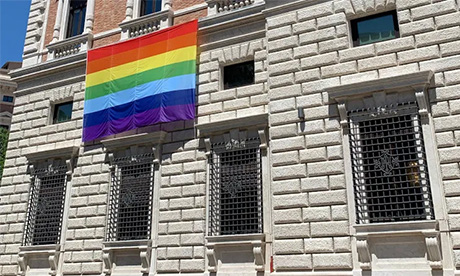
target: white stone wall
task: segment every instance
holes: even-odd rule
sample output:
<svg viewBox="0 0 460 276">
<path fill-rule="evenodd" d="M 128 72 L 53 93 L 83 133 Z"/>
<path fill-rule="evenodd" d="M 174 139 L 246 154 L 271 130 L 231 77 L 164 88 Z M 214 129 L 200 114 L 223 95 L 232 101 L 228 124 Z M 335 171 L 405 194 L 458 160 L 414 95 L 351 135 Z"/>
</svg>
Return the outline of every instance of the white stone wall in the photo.
<svg viewBox="0 0 460 276">
<path fill-rule="evenodd" d="M 324 271 L 352 272 L 357 255 L 353 248 L 348 201 L 349 188 L 346 184 L 342 135 L 337 104 L 326 92 L 329 87 L 427 70 L 436 72 L 429 93 L 429 98 L 443 183 L 433 183 L 444 193 L 449 227 L 455 266 L 460 269 L 460 58 L 460 1 L 450 0 L 439 1 L 431 0 L 372 1 L 340 0 L 318 3 L 307 1 L 294 11 L 274 10 L 266 12 L 266 37 L 243 38 L 237 42 L 215 43 L 227 37 L 231 32 L 208 35 L 207 46 L 200 52 L 197 77 L 198 87 L 197 125 L 269 113 L 269 159 L 271 182 L 263 184 L 271 187 L 272 195 L 263 200 L 273 207 L 269 213 L 273 223 L 265 232 L 273 235 L 273 247 L 268 247 L 268 256 L 274 255 L 274 269 L 280 273 Z M 81 149 L 71 179 L 69 209 L 64 236 L 64 252 L 61 259 L 59 275 L 100 275 L 103 269 L 102 254 L 110 179 L 109 165 L 106 159 L 107 150 L 100 143 L 81 145 L 84 91 L 84 65 L 73 69 L 54 72 L 19 82 L 4 173 L 0 188 L 0 275 L 17 275 L 19 247 L 22 241 L 30 182 L 25 154 L 75 145 Z M 202 276 L 207 269 L 205 248 L 207 159 L 204 144 L 191 121 L 161 125 L 168 133 L 161 149 L 158 183 L 158 208 L 154 211 L 158 224 L 152 227 L 157 248 L 154 266 L 159 274 L 193 273 Z M 352 47 L 348 20 L 397 8 L 401 38 L 360 47 Z M 222 66 L 252 59 L 255 63 L 255 84 L 241 88 L 222 90 Z M 60 124 L 51 124 L 51 105 L 70 99 L 74 101 L 72 121 Z M 298 108 L 303 108 L 305 120 L 298 119 Z M 257 32 L 260 25 L 246 28 L 247 32 Z M 245 28 L 241 26 L 235 34 L 244 34 Z"/>
</svg>

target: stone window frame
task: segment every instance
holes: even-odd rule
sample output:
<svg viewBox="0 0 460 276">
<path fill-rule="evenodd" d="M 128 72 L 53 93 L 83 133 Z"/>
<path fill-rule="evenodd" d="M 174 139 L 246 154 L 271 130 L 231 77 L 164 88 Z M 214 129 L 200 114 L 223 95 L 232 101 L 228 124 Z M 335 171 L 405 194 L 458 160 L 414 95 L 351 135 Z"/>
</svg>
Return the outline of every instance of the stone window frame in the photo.
<svg viewBox="0 0 460 276">
<path fill-rule="evenodd" d="M 247 55 L 249 56 L 242 57 L 237 59 L 230 62 L 226 62 L 220 61 L 219 64 L 219 89 L 222 90 L 229 90 L 239 88 L 243 88 L 246 86 L 248 86 L 256 84 L 255 79 L 255 71 L 256 73 L 255 67 L 255 63 L 254 56 L 252 55 Z M 248 84 L 229 88 L 225 88 L 225 76 L 224 72 L 225 72 L 224 68 L 229 66 L 236 65 L 248 62 L 251 62 L 252 60 L 253 66 L 253 83 Z"/>
<path fill-rule="evenodd" d="M 379 11 L 379 12 L 351 19 L 350 22 L 350 32 L 352 44 L 350 44 L 354 47 L 358 47 L 376 43 L 391 40 L 400 38 L 399 21 L 398 14 L 396 9 L 387 9 L 389 10 Z M 359 42 L 354 40 L 353 37 L 357 37 L 359 35 L 355 32 L 358 32 L 357 25 L 357 23 L 353 23 L 353 21 L 355 21 L 367 19 L 372 19 L 379 16 L 383 15 L 386 14 L 391 14 L 393 17 L 393 21 L 395 24 L 395 38 L 392 38 L 383 40 L 361 45 Z"/>
<path fill-rule="evenodd" d="M 270 187 L 271 181 L 270 173 L 268 132 L 267 128 L 268 124 L 268 114 L 257 115 L 234 119 L 197 125 L 199 133 L 199 137 L 203 139 L 206 149 L 206 156 L 209 158 L 212 151 L 211 137 L 223 135 L 230 141 L 235 138 L 230 135 L 225 135 L 231 132 L 238 134 L 240 131 L 249 129 L 256 130 L 259 136 L 262 161 L 262 190 L 263 210 L 262 214 L 263 220 L 263 233 L 257 234 L 210 236 L 208 232 L 209 226 L 210 173 L 210 165 L 207 161 L 206 198 L 206 207 L 205 240 L 207 264 L 205 269 L 210 273 L 217 273 L 219 264 L 218 251 L 237 246 L 247 246 L 251 248 L 254 255 L 255 265 L 255 270 L 259 272 L 265 271 L 268 267 L 272 241 L 271 204 L 270 197 L 271 191 Z"/>
<path fill-rule="evenodd" d="M 143 0 L 127 0 L 126 5 L 126 17 L 124 21 L 123 22 L 130 20 L 135 19 L 146 16 L 147 16 L 151 15 L 149 14 L 142 16 L 140 15 L 141 9 L 141 1 Z M 170 9 L 172 4 L 171 5 L 171 0 L 162 0 L 161 6 L 161 10 L 157 12 L 159 12 Z"/>
<path fill-rule="evenodd" d="M 73 146 L 68 147 L 33 152 L 29 153 L 25 155 L 29 163 L 29 171 L 32 175 L 36 164 L 43 163 L 44 161 L 50 164 L 55 160 L 60 159 L 64 159 L 67 168 L 65 185 L 67 186 L 64 199 L 61 229 L 59 239 L 59 243 L 48 245 L 41 245 L 19 246 L 18 263 L 20 270 L 19 275 L 26 275 L 28 270 L 29 262 L 32 259 L 41 259 L 46 258 L 50 269 L 50 275 L 58 275 L 61 271 L 63 262 L 62 253 L 66 239 L 66 235 L 70 205 L 72 181 L 72 175 L 74 167 L 79 151 L 79 147 Z"/>
<path fill-rule="evenodd" d="M 138 272 L 150 274 L 155 273 L 155 265 L 153 265 L 156 261 L 157 251 L 159 216 L 159 198 L 161 182 L 161 150 L 162 144 L 167 134 L 165 131 L 157 131 L 157 132 L 137 134 L 106 139 L 101 140 L 107 155 L 107 161 L 111 167 L 116 153 L 122 151 L 129 152 L 130 156 L 139 154 L 139 147 L 151 147 L 154 158 L 152 162 L 153 176 L 153 189 L 152 210 L 150 239 L 143 240 L 115 241 L 104 241 L 102 250 L 103 270 L 103 274 L 108 275 L 112 273 L 117 254 L 120 253 L 132 252 L 139 255 L 141 264 Z M 109 212 L 109 204 L 107 204 L 107 215 Z M 110 193 L 106 196 L 110 197 Z M 110 185 L 113 183 L 110 180 Z"/>
<path fill-rule="evenodd" d="M 391 237 L 415 234 L 424 236 L 427 250 L 427 258 L 431 269 L 444 269 L 452 267 L 452 261 L 450 241 L 446 231 L 448 231 L 447 216 L 440 170 L 432 117 L 429 105 L 428 90 L 432 82 L 434 73 L 430 71 L 415 72 L 396 76 L 332 87 L 327 90 L 330 98 L 336 101 L 340 117 L 340 124 L 342 128 L 342 142 L 344 154 L 344 158 L 350 231 L 353 238 L 352 246 L 358 257 L 354 264 L 355 269 L 372 270 L 372 258 L 368 242 L 369 238 L 378 236 L 383 237 Z M 433 206 L 435 216 L 435 220 L 429 220 L 367 224 L 356 224 L 354 185 L 353 179 L 351 153 L 349 144 L 347 108 L 353 100 L 371 97 L 376 101 L 390 103 L 395 100 L 387 97 L 387 93 L 400 94 L 407 93 L 412 94 L 414 99 L 418 104 L 427 162 L 428 167 Z"/>
<path fill-rule="evenodd" d="M 53 34 L 53 39 L 51 43 L 54 43 L 58 41 L 69 40 L 73 38 L 73 37 L 66 38 L 68 23 L 70 8 L 70 0 L 59 0 Z M 82 34 L 74 37 L 79 37 L 92 32 L 93 26 L 94 16 L 94 12 L 95 0 L 87 0 L 87 7 L 86 9 L 84 29 Z"/>
</svg>

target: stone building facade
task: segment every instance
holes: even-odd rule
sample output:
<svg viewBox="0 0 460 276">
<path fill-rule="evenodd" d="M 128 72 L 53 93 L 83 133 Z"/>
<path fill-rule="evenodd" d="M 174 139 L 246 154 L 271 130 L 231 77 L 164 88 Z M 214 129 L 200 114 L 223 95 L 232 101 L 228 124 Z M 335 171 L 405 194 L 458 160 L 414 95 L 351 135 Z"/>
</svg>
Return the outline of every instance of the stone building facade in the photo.
<svg viewBox="0 0 460 276">
<path fill-rule="evenodd" d="M 11 78 L 8 73 L 12 70 L 22 67 L 20 62 L 6 62 L 0 69 L 0 127 L 7 129 L 9 129 L 11 124 L 11 120 L 13 112 L 14 98 L 13 92 L 16 90 L 17 86 L 15 82 L 11 80 Z"/>
<path fill-rule="evenodd" d="M 0 275 L 9 275 L 332 275 L 460 275 L 460 0 L 299 0 L 294 1 L 248 0 L 162 1 L 161 9 L 142 15 L 143 0 L 88 1 L 83 8 L 68 0 L 32 0 L 25 43 L 23 68 L 10 73 L 18 86 L 5 167 L 0 189 Z M 86 51 L 91 48 L 134 37 L 193 19 L 199 19 L 197 81 L 197 120 L 156 125 L 88 143 L 81 142 L 85 88 Z M 253 78 L 243 85 L 227 85 L 226 69 L 245 63 Z M 362 27 L 382 26 L 392 21 L 394 30 L 376 37 L 360 31 Z M 80 32 L 69 36 L 70 22 L 84 9 Z M 142 193 L 130 191 L 135 183 Z M 384 24 L 381 14 L 393 19 Z M 147 218 L 140 222 L 128 221 L 132 218 Z"/>
</svg>

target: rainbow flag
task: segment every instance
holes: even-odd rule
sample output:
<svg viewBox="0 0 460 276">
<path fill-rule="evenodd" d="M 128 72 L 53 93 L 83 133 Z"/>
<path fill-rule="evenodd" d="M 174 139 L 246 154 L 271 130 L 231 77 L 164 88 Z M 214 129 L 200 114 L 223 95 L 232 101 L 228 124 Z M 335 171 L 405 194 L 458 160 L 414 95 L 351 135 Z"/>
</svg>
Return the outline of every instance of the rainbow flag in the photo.
<svg viewBox="0 0 460 276">
<path fill-rule="evenodd" d="M 191 22 L 179 25 L 137 38 L 88 51 L 87 60 L 86 90 L 85 94 L 83 128 L 83 142 L 88 141 L 157 123 L 184 120 L 190 120 L 195 118 L 196 64 L 197 40 L 197 32 L 198 24 L 196 20 Z"/>
</svg>

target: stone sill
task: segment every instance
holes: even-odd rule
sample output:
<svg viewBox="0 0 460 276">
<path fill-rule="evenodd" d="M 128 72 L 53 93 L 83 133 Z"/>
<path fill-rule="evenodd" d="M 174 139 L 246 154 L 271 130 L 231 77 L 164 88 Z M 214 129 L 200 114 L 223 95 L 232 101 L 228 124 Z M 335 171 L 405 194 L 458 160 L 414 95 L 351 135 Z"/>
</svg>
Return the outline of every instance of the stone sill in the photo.
<svg viewBox="0 0 460 276">
<path fill-rule="evenodd" d="M 381 223 L 371 224 L 355 225 L 353 226 L 358 236 L 377 235 L 383 235 L 381 236 L 390 235 L 401 235 L 417 233 L 428 232 L 433 232 L 438 231 L 438 221 L 434 220 L 428 221 L 398 222 L 390 223 Z"/>
<path fill-rule="evenodd" d="M 268 124 L 268 113 L 263 114 L 250 116 L 231 119 L 218 121 L 209 123 L 197 124 L 196 127 L 199 131 L 198 136 L 202 137 L 211 135 L 212 134 L 218 134 L 222 132 L 228 131 L 230 129 L 250 127 L 255 127 L 261 126 L 266 127 Z"/>
<path fill-rule="evenodd" d="M 38 151 L 25 154 L 25 155 L 29 162 L 41 160 L 45 160 L 49 158 L 66 157 L 73 157 L 77 155 L 79 150 L 79 147 L 71 146 L 68 147 L 51 149 L 51 150 Z"/>
<path fill-rule="evenodd" d="M 419 72 L 384 78 L 379 79 L 348 84 L 332 87 L 327 89 L 330 98 L 335 99 L 353 96 L 357 96 L 362 97 L 362 95 L 367 94 L 374 92 L 407 87 L 421 86 L 425 86 L 430 84 L 433 75 L 433 71 L 423 71 Z"/>
<path fill-rule="evenodd" d="M 139 247 L 148 246 L 146 247 L 151 247 L 152 243 L 152 240 L 134 240 L 132 241 L 117 241 L 103 242 L 104 250 L 120 250 L 135 249 L 139 249 Z"/>
<path fill-rule="evenodd" d="M 63 47 L 63 46 L 75 43 L 90 41 L 92 38 L 93 37 L 91 33 L 82 33 L 82 34 L 63 39 L 64 40 L 57 41 L 49 44 L 45 47 L 50 51 Z"/>
<path fill-rule="evenodd" d="M 150 14 L 146 15 L 120 23 L 119 26 L 122 29 L 127 29 L 134 26 L 152 21 L 161 19 L 172 15 L 173 14 L 172 10 L 167 9 L 169 10 L 164 10 L 160 11 Z"/>
<path fill-rule="evenodd" d="M 59 251 L 60 249 L 60 245 L 58 244 L 52 244 L 50 245 L 38 245 L 24 246 L 20 246 L 19 249 L 21 255 L 21 253 L 26 254 L 40 254 L 47 253 L 50 251 Z"/>
<path fill-rule="evenodd" d="M 206 236 L 205 238 L 207 241 L 207 245 L 213 245 L 217 246 L 222 245 L 236 245 L 247 244 L 260 243 L 265 241 L 265 234 L 244 234 L 242 235 L 233 235 L 211 236 Z"/>
<path fill-rule="evenodd" d="M 124 148 L 128 147 L 132 145 L 151 144 L 160 144 L 164 139 L 166 135 L 166 131 L 155 131 L 157 132 L 147 133 L 135 134 L 131 135 L 112 138 L 101 140 L 101 142 L 106 148 L 113 149 L 120 148 Z"/>
</svg>

